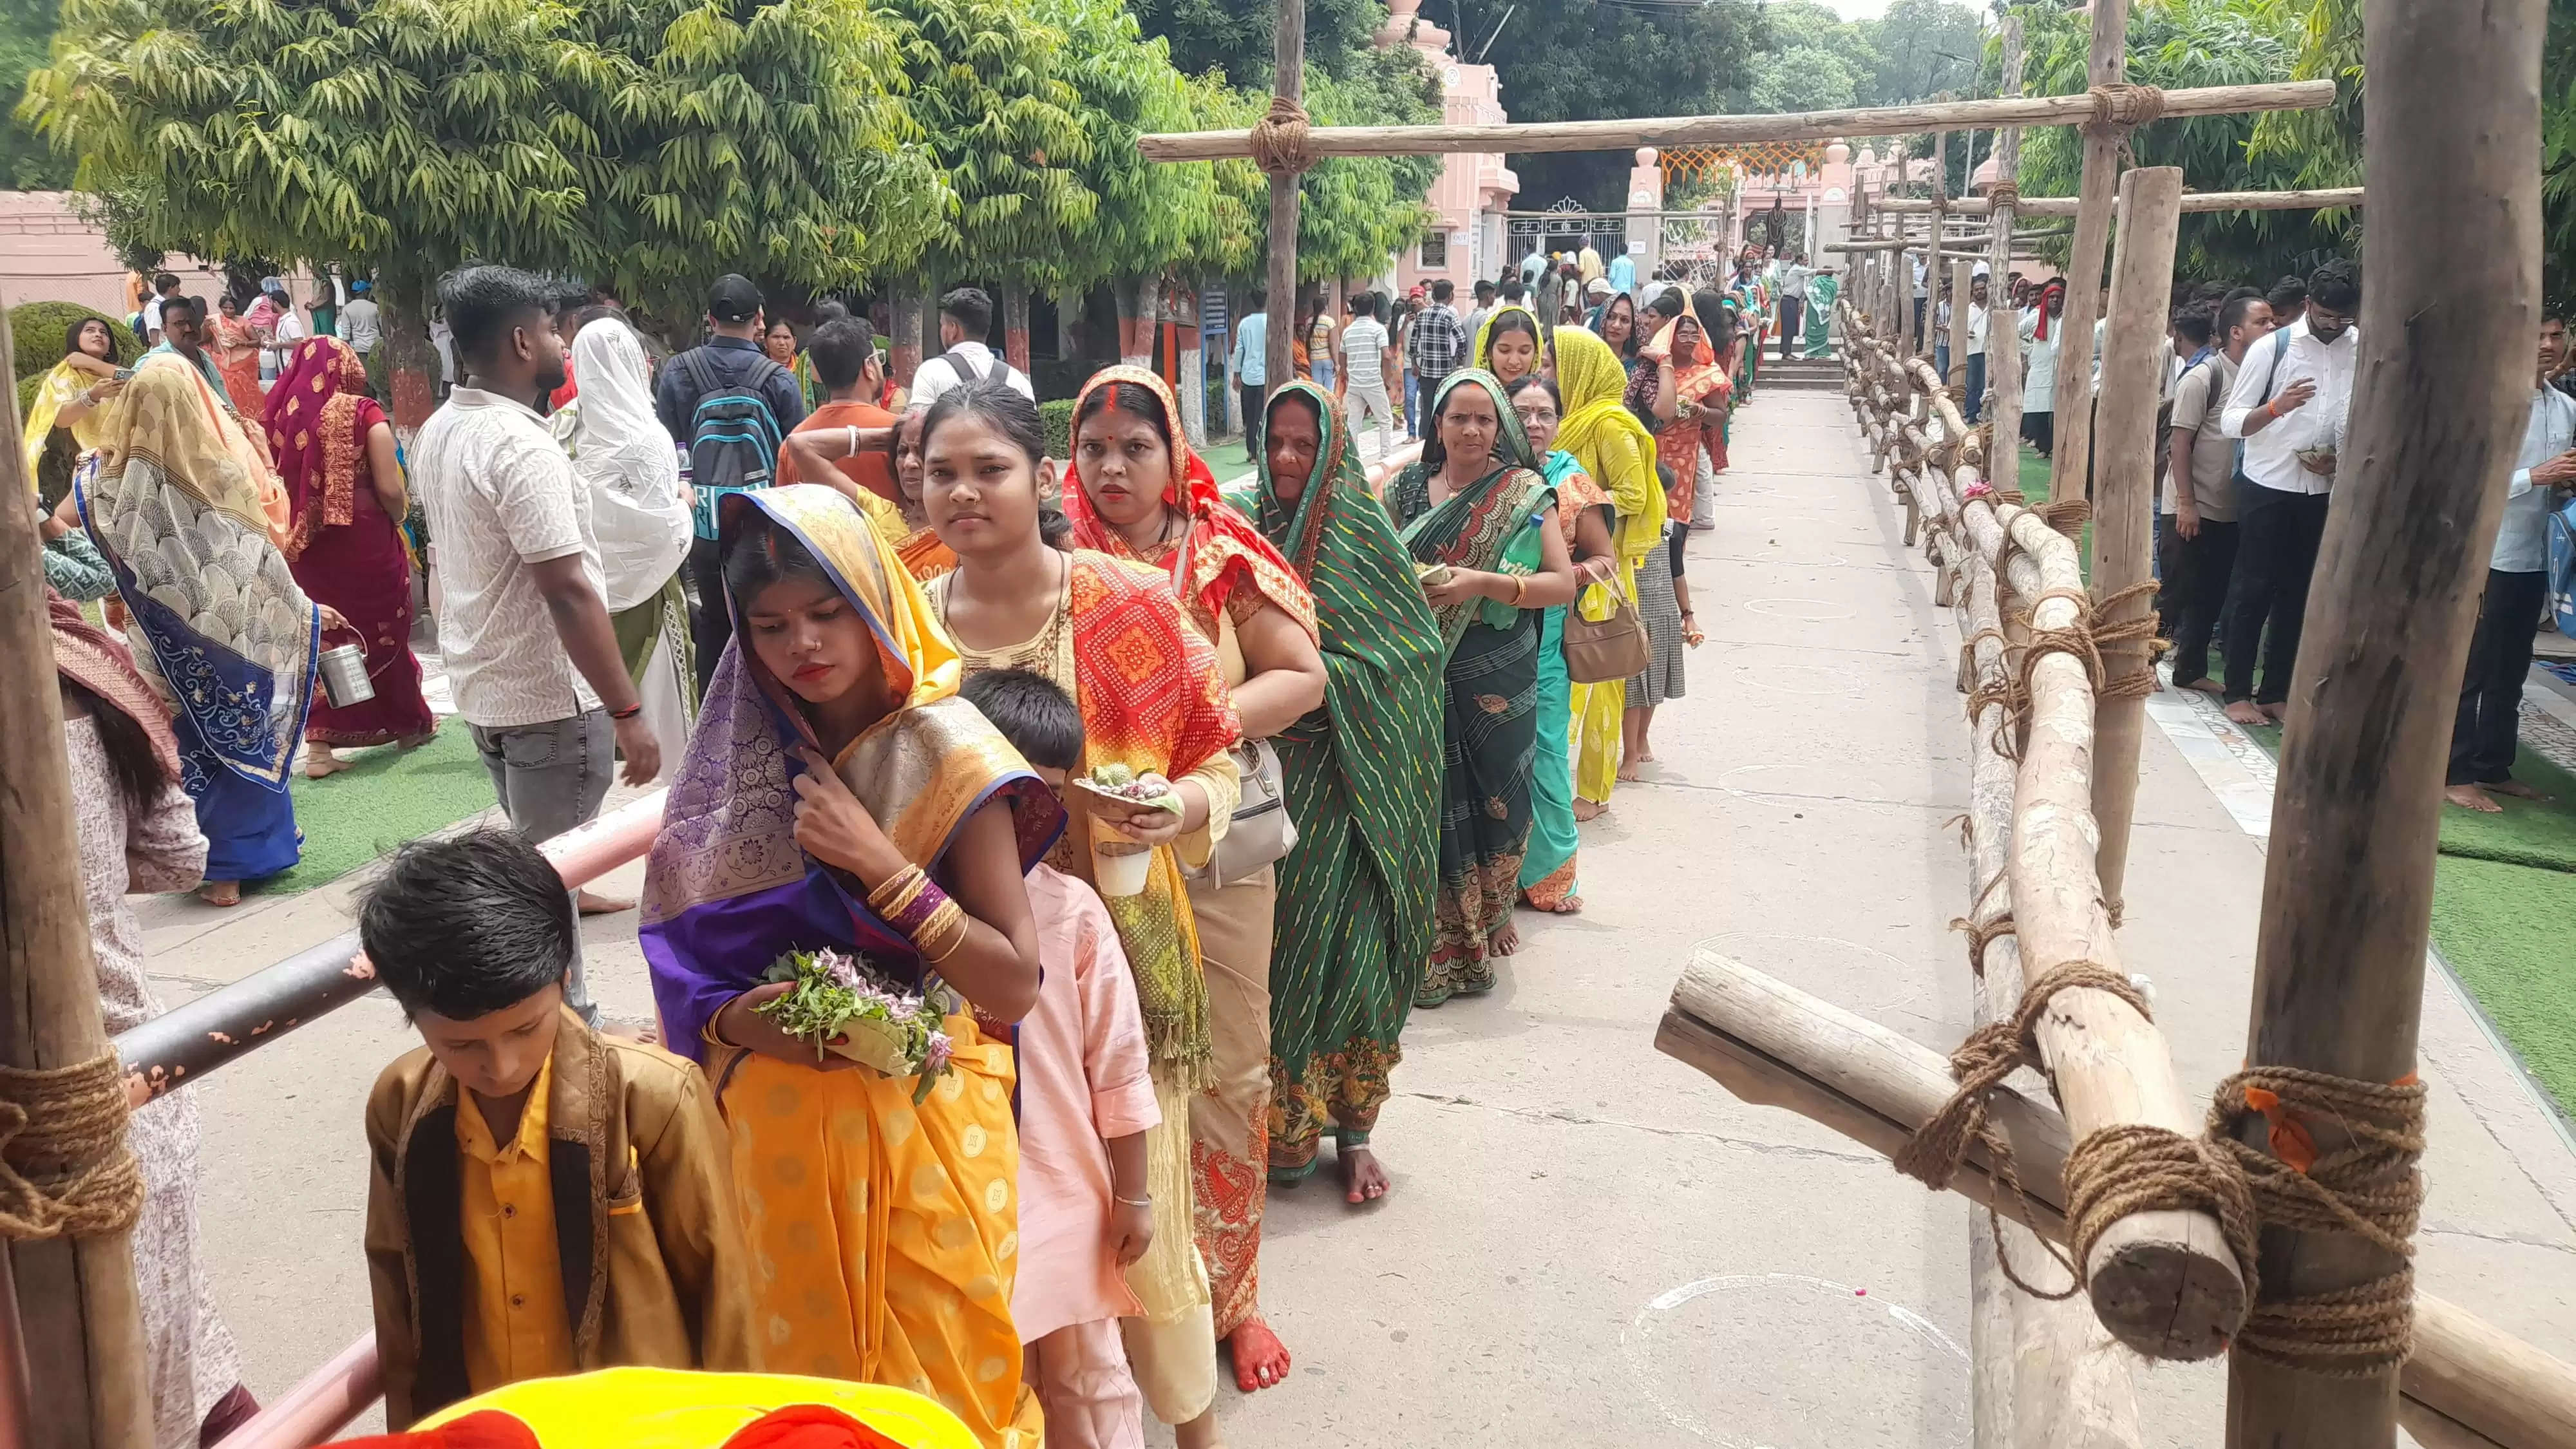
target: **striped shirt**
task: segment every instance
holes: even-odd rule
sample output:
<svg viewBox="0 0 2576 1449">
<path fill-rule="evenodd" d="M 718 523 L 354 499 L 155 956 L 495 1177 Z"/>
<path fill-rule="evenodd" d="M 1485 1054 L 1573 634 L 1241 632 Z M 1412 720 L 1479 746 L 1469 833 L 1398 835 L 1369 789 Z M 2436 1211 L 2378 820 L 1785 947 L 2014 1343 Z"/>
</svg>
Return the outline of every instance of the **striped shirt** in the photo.
<svg viewBox="0 0 2576 1449">
<path fill-rule="evenodd" d="M 1456 311 L 1446 304 L 1436 302 L 1427 306 L 1415 317 L 1407 349 L 1407 359 L 1425 387 L 1444 379 L 1460 366 L 1467 347 L 1463 326 Z"/>
</svg>

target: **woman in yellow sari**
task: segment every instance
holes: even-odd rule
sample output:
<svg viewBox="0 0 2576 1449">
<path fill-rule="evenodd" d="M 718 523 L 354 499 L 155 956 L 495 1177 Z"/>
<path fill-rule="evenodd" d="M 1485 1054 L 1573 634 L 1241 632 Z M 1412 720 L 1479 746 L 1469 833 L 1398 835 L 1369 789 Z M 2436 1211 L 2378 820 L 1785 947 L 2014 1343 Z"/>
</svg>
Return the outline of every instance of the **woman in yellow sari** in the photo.
<svg viewBox="0 0 2576 1449">
<path fill-rule="evenodd" d="M 83 317 L 66 334 L 64 357 L 42 377 L 26 417 L 23 436 L 28 482 L 32 489 L 38 485 L 40 465 L 53 430 L 60 428 L 70 431 L 79 451 L 85 455 L 105 445 L 106 421 L 97 411 L 123 388 L 118 380 L 117 347 L 111 326 L 102 318 Z"/>
<path fill-rule="evenodd" d="M 705 1063 L 732 1131 L 735 1182 L 757 1264 L 754 1325 L 770 1368 L 909 1387 L 959 1415 L 987 1449 L 1038 1449 L 1041 1415 L 1020 1381 L 1021 1349 L 1009 1312 L 1018 1245 L 1012 1055 L 1003 1029 L 1036 1000 L 1038 939 L 1021 877 L 1061 831 L 1062 809 L 999 734 L 957 694 L 960 658 L 891 548 L 834 489 L 802 484 L 728 498 L 720 521 L 726 589 L 736 628 L 705 698 L 648 864 L 642 938 L 669 1044 Z M 902 990 L 947 993 L 951 1067 L 917 1106 L 912 1079 L 890 1077 L 789 1038 L 756 1009 L 786 989 L 761 977 L 784 952 L 828 947 L 860 958 Z"/>
<path fill-rule="evenodd" d="M 1611 502 L 1618 574 L 1611 584 L 1585 588 L 1574 606 L 1596 623 L 1612 612 L 1611 588 L 1632 607 L 1637 601 L 1636 571 L 1651 551 L 1662 546 L 1667 504 L 1656 471 L 1656 439 L 1621 400 L 1629 379 L 1616 353 L 1598 337 L 1581 329 L 1561 328 L 1556 330 L 1556 378 L 1565 410 L 1555 446 L 1574 457 Z M 1624 681 L 1573 686 L 1571 743 L 1575 757 L 1575 815 L 1587 821 L 1606 808 L 1620 762 L 1625 695 Z"/>
</svg>

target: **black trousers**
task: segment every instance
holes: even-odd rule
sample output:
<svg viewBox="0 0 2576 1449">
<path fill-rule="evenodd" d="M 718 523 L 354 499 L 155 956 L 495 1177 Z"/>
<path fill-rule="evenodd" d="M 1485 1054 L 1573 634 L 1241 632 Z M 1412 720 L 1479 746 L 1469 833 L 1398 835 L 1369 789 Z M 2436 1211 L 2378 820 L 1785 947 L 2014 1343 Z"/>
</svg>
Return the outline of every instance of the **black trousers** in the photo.
<svg viewBox="0 0 2576 1449">
<path fill-rule="evenodd" d="M 2533 654 L 2538 621 L 2547 593 L 2547 572 L 2509 572 L 2490 570 L 2468 654 L 2449 757 L 2446 784 L 2499 784 L 2509 781 L 2517 747 L 2519 706 Z"/>
<path fill-rule="evenodd" d="M 1264 420 L 1268 388 L 1266 384 L 1239 383 L 1244 423 L 1244 434 L 1248 453 L 1255 459 L 1261 458 L 1261 433 Z"/>
<path fill-rule="evenodd" d="M 701 698 L 708 692 L 716 666 L 733 635 L 728 599 L 721 573 L 721 555 L 717 541 L 693 537 L 686 565 L 690 582 L 698 596 L 690 618 L 696 680 Z"/>
<path fill-rule="evenodd" d="M 2021 434 L 2023 441 L 2043 455 L 2052 454 L 2054 444 L 2053 411 L 2025 411 L 2021 416 Z"/>
<path fill-rule="evenodd" d="M 2173 679 L 2177 685 L 2186 685 L 2208 676 L 2208 649 L 2225 607 L 2239 548 L 2239 524 L 2202 520 L 2196 538 L 2184 539 L 2177 533 L 2175 516 L 2165 515 L 2159 519 L 2158 563 L 2162 575 L 2158 605 L 2171 621 L 2175 650 Z"/>
<path fill-rule="evenodd" d="M 2240 538 L 2233 585 L 2227 605 L 2225 699 L 2230 702 L 2250 699 L 2259 704 L 2284 704 L 2294 668 L 2310 583 L 2331 495 L 2291 493 L 2239 479 L 2236 488 Z M 2262 683 L 2258 692 L 2255 682 L 2257 644 L 2261 646 Z"/>
<path fill-rule="evenodd" d="M 1801 339 L 1801 316 L 1804 302 L 1802 298 L 1784 295 L 1779 300 L 1779 314 L 1781 323 L 1780 356 L 1784 361 L 1795 355 Z"/>
</svg>

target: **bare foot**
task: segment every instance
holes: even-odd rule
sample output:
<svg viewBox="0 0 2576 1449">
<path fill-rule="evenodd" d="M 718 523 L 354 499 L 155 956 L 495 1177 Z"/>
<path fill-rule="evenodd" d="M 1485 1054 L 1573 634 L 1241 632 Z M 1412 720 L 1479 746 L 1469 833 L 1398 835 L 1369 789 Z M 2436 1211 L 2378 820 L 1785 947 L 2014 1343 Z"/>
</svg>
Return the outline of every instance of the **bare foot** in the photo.
<svg viewBox="0 0 2576 1449">
<path fill-rule="evenodd" d="M 1581 913 L 1582 901 L 1579 896 L 1567 896 L 1554 905 L 1543 905 L 1527 891 L 1522 891 L 1522 903 L 1530 908 L 1544 913 L 1569 915 Z"/>
<path fill-rule="evenodd" d="M 1291 1370 L 1291 1355 L 1263 1319 L 1257 1315 L 1243 1322 L 1225 1341 L 1231 1351 L 1238 1388 L 1248 1394 L 1279 1384 Z"/>
<path fill-rule="evenodd" d="M 1365 1144 L 1346 1144 L 1338 1147 L 1338 1159 L 1347 1202 L 1357 1205 L 1382 1199 L 1392 1187 L 1385 1169 Z"/>
<path fill-rule="evenodd" d="M 428 732 L 402 738 L 396 741 L 397 748 L 404 751 L 415 750 L 434 741 L 437 733 L 433 730 Z"/>
<path fill-rule="evenodd" d="M 1509 955 L 1516 952 L 1520 942 L 1516 926 L 1507 922 L 1491 932 L 1488 937 L 1490 952 L 1495 955 Z"/>
<path fill-rule="evenodd" d="M 1617 780 L 1625 782 L 1642 782 L 1643 778 L 1640 767 L 1635 761 L 1623 760 L 1616 774 Z"/>
<path fill-rule="evenodd" d="M 2443 793 L 2447 803 L 2482 813 L 2501 813 L 2502 807 L 2479 786 L 2474 784 L 2447 785 Z"/>
<path fill-rule="evenodd" d="M 333 754 L 308 751 L 305 767 L 305 775 L 310 780 L 319 780 L 351 768 L 351 762 L 340 759 Z"/>
<path fill-rule="evenodd" d="M 2271 722 L 2262 707 L 2249 700 L 2237 700 L 2226 704 L 2223 711 L 2224 717 L 2230 721 L 2243 725 L 2261 725 Z"/>
<path fill-rule="evenodd" d="M 1640 763 L 1659 763 L 1658 757 L 1652 750 L 1650 745 L 1641 745 L 1638 758 Z"/>
<path fill-rule="evenodd" d="M 2258 706 L 2267 721 L 2274 724 L 2281 724 L 2285 722 L 2289 708 L 2286 703 L 2269 703 Z"/>
<path fill-rule="evenodd" d="M 2186 683 L 2180 686 L 2185 689 L 2214 694 L 2223 693 L 2224 684 L 2213 678 L 2205 676 Z"/>
<path fill-rule="evenodd" d="M 577 901 L 580 914 L 584 916 L 611 914 L 631 909 L 637 904 L 633 899 L 603 896 L 584 889 L 578 892 Z"/>
<path fill-rule="evenodd" d="M 1585 822 L 1597 818 L 1606 812 L 1608 805 L 1577 797 L 1573 803 L 1573 812 L 1578 822 Z"/>
<path fill-rule="evenodd" d="M 197 890 L 196 894 L 201 901 L 217 907 L 232 907 L 239 905 L 241 898 L 240 883 L 236 881 L 205 881 Z"/>
<path fill-rule="evenodd" d="M 2489 783 L 2484 787 L 2489 793 L 2509 796 L 2514 798 L 2546 802 L 2553 798 L 2517 780 Z"/>
</svg>

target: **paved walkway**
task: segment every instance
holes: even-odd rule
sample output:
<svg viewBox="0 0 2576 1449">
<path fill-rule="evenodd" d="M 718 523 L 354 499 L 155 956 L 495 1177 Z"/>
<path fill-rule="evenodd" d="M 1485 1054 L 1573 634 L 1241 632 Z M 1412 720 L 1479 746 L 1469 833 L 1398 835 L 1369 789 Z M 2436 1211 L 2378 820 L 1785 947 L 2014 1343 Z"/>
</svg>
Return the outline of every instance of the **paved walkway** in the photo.
<svg viewBox="0 0 2576 1449">
<path fill-rule="evenodd" d="M 1298 1367 L 1281 1389 L 1220 1399 L 1237 1449 L 1540 1444 L 1945 1449 L 1966 1444 L 1966 1208 L 1896 1177 L 1880 1159 L 1797 1117 L 1745 1105 L 1651 1047 L 1655 1022 L 1692 946 L 1705 942 L 1943 1050 L 1961 1035 L 1968 1009 L 1964 947 L 1946 924 L 1966 903 L 1965 865 L 1948 822 L 1965 806 L 1965 732 L 1953 683 L 1956 636 L 1835 396 L 1770 391 L 1740 421 L 1714 533 L 1694 540 L 1689 570 L 1708 643 L 1689 657 L 1689 695 L 1660 712 L 1654 740 L 1664 762 L 1585 832 L 1583 916 L 1524 920 L 1525 946 L 1494 995 L 1416 1015 L 1377 1144 L 1397 1177 L 1394 1196 L 1366 1213 L 1347 1210 L 1326 1178 L 1271 1199 L 1263 1298 Z M 253 1388 L 270 1395 L 367 1328 L 360 1103 L 376 1069 L 409 1041 L 392 1005 L 374 998 L 304 1030 L 206 1083 L 207 1236 L 218 1296 L 244 1346 Z M 2424 1284 L 2564 1357 L 2576 1351 L 2576 1152 L 2443 976 L 2427 985 L 2424 1074 L 2434 1086 Z M 2187 1087 L 2202 1093 L 2241 1057 L 2263 853 L 2243 824 L 2267 818 L 2268 779 L 2169 696 L 2147 738 L 2124 954 L 2150 978 Z M 154 932 L 163 987 L 174 1000 L 345 926 L 345 885 L 234 920 L 180 906 Z M 2149 1444 L 2220 1443 L 2223 1371 L 2201 1365 L 2140 1376 Z M 593 971 L 612 1015 L 650 1009 L 629 916 L 591 923 Z"/>
</svg>

